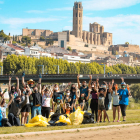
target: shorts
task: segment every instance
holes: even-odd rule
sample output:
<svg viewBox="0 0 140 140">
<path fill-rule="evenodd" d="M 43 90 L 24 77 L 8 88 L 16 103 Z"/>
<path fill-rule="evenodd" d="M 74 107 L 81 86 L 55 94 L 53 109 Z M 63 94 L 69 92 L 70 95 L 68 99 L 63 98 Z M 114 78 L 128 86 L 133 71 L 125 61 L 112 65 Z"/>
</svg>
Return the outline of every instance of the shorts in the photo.
<svg viewBox="0 0 140 140">
<path fill-rule="evenodd" d="M 26 104 L 21 110 L 21 112 L 30 112 L 30 107 L 31 109 L 30 104 Z"/>
<path fill-rule="evenodd" d="M 98 105 L 98 110 L 102 110 L 100 111 L 106 110 L 104 105 Z"/>
<path fill-rule="evenodd" d="M 113 107 L 117 107 L 121 105 L 119 105 L 113 105 Z"/>
</svg>

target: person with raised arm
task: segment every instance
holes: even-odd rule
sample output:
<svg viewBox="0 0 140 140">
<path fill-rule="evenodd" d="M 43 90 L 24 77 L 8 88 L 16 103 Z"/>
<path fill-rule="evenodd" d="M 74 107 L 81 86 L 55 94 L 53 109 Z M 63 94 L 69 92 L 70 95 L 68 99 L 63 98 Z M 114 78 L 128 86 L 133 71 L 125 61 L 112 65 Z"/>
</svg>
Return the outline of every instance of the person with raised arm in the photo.
<svg viewBox="0 0 140 140">
<path fill-rule="evenodd" d="M 98 124 L 103 110 L 104 113 L 104 117 L 105 116 L 107 116 L 108 121 L 110 122 L 108 115 L 107 115 L 105 107 L 105 103 L 103 102 L 105 102 L 105 98 L 107 93 L 107 84 L 108 83 L 104 82 L 104 86 L 106 86 L 106 87 L 103 88 L 103 85 L 102 88 L 99 89 L 99 91 L 97 95 L 98 95 L 98 122 L 97 120 Z M 105 121 L 105 117 L 104 118 L 104 123 Z"/>
<path fill-rule="evenodd" d="M 118 86 L 115 82 L 114 84 L 114 80 L 112 80 L 112 89 L 111 93 L 113 98 L 113 122 L 115 122 L 116 114 L 116 109 L 118 112 L 118 118 L 117 122 L 120 122 L 120 109 L 119 100 L 119 96 L 117 92 L 118 90 Z"/>
<path fill-rule="evenodd" d="M 91 110 L 93 115 L 94 115 L 95 112 L 96 119 L 96 123 L 98 119 L 98 95 L 97 97 L 98 89 L 98 84 L 97 79 L 96 81 L 96 82 L 94 82 L 91 83 L 91 93 L 92 97 L 90 105 Z M 97 82 L 97 86 L 96 83 Z"/>
<path fill-rule="evenodd" d="M 14 96 L 12 93 L 11 96 L 9 103 L 7 104 L 4 98 L 4 94 L 3 94 L 1 99 L 0 102 L 0 108 L 2 115 L 1 125 L 2 124 L 1 126 L 4 127 L 11 127 L 11 123 L 10 125 L 8 118 L 7 120 L 6 110 L 12 102 L 14 98 Z"/>
<path fill-rule="evenodd" d="M 90 81 L 89 79 L 88 87 L 86 81 L 82 81 L 82 85 L 80 84 L 80 80 L 79 79 L 80 75 L 78 75 L 77 78 L 78 87 L 80 91 L 80 94 L 83 94 L 84 93 L 87 98 L 88 94 L 88 88 L 91 88 L 92 76 L 93 75 L 89 75 Z M 85 108 L 87 108 L 86 112 L 88 109 L 88 100 L 84 101 L 87 103 L 85 103 L 87 107 Z"/>
<path fill-rule="evenodd" d="M 121 110 L 122 115 L 123 117 L 123 121 L 126 121 L 126 109 L 129 103 L 129 96 L 131 96 L 131 94 L 128 86 L 128 89 L 127 86 L 125 82 L 122 82 L 121 85 L 121 89 L 119 89 L 117 93 L 119 94 L 119 99 L 120 99 L 119 103 Z"/>
<path fill-rule="evenodd" d="M 42 93 L 42 116 L 47 117 L 45 118 L 49 118 L 50 112 L 50 103 L 53 95 L 53 91 L 52 90 L 47 88 L 43 88 Z"/>
</svg>

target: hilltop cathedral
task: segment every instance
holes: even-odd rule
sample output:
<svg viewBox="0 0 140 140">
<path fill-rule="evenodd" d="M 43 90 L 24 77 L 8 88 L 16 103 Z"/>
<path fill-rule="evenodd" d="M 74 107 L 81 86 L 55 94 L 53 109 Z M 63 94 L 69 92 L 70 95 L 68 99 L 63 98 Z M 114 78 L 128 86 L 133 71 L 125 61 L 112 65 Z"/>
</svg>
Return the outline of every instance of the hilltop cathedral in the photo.
<svg viewBox="0 0 140 140">
<path fill-rule="evenodd" d="M 76 2 L 74 3 L 73 12 L 73 31 L 71 31 L 55 32 L 48 30 L 32 29 L 28 29 L 28 28 L 22 30 L 22 36 L 27 36 L 31 37 L 32 40 L 39 40 L 41 35 L 42 36 L 45 38 L 50 38 L 57 42 L 59 47 L 60 45 L 62 48 L 66 48 L 67 47 L 67 43 L 70 46 L 74 45 L 76 50 L 76 46 L 80 45 L 78 46 L 84 47 L 84 44 L 88 44 L 93 46 L 93 45 L 97 47 L 101 45 L 104 46 L 108 46 L 112 45 L 112 33 L 104 32 L 104 26 L 102 26 L 99 24 L 95 22 L 92 25 L 90 22 L 89 27 L 89 31 L 83 31 L 83 27 L 82 29 L 83 23 L 83 9 L 82 2 Z"/>
</svg>

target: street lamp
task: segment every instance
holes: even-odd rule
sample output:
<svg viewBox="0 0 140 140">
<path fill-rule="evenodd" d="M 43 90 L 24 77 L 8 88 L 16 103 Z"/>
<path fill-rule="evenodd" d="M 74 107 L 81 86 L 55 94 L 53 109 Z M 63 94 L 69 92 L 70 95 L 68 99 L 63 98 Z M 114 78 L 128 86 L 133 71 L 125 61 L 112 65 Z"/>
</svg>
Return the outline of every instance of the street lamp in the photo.
<svg viewBox="0 0 140 140">
<path fill-rule="evenodd" d="M 37 65 L 40 66 L 42 67 L 42 74 L 44 74 L 44 65 Z"/>
<path fill-rule="evenodd" d="M 59 65 L 52 65 L 58 68 L 57 71 L 58 75 L 59 73 Z"/>
<path fill-rule="evenodd" d="M 105 76 L 105 64 L 98 64 L 100 65 L 104 65 L 104 78 Z"/>
</svg>

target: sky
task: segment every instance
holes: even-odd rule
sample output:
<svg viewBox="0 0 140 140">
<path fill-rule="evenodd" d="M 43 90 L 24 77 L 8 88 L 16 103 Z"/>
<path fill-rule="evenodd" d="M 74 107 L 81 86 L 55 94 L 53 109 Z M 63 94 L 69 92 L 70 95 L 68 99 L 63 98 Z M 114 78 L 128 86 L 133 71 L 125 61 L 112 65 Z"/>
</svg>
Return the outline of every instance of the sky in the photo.
<svg viewBox="0 0 140 140">
<path fill-rule="evenodd" d="M 75 0 L 37 0 L 0 0 L 0 30 L 4 30 L 5 34 L 18 35 L 22 35 L 22 28 L 37 29 L 43 29 L 50 30 L 54 32 L 60 32 L 64 30 L 72 30 L 72 25 L 73 7 Z M 123 44 L 128 41 L 131 44 L 136 44 L 140 45 L 140 0 L 81 0 L 83 7 L 83 30 L 89 31 L 89 23 L 93 23 L 96 22 L 104 26 L 105 32 L 113 33 L 113 44 Z"/>
</svg>

